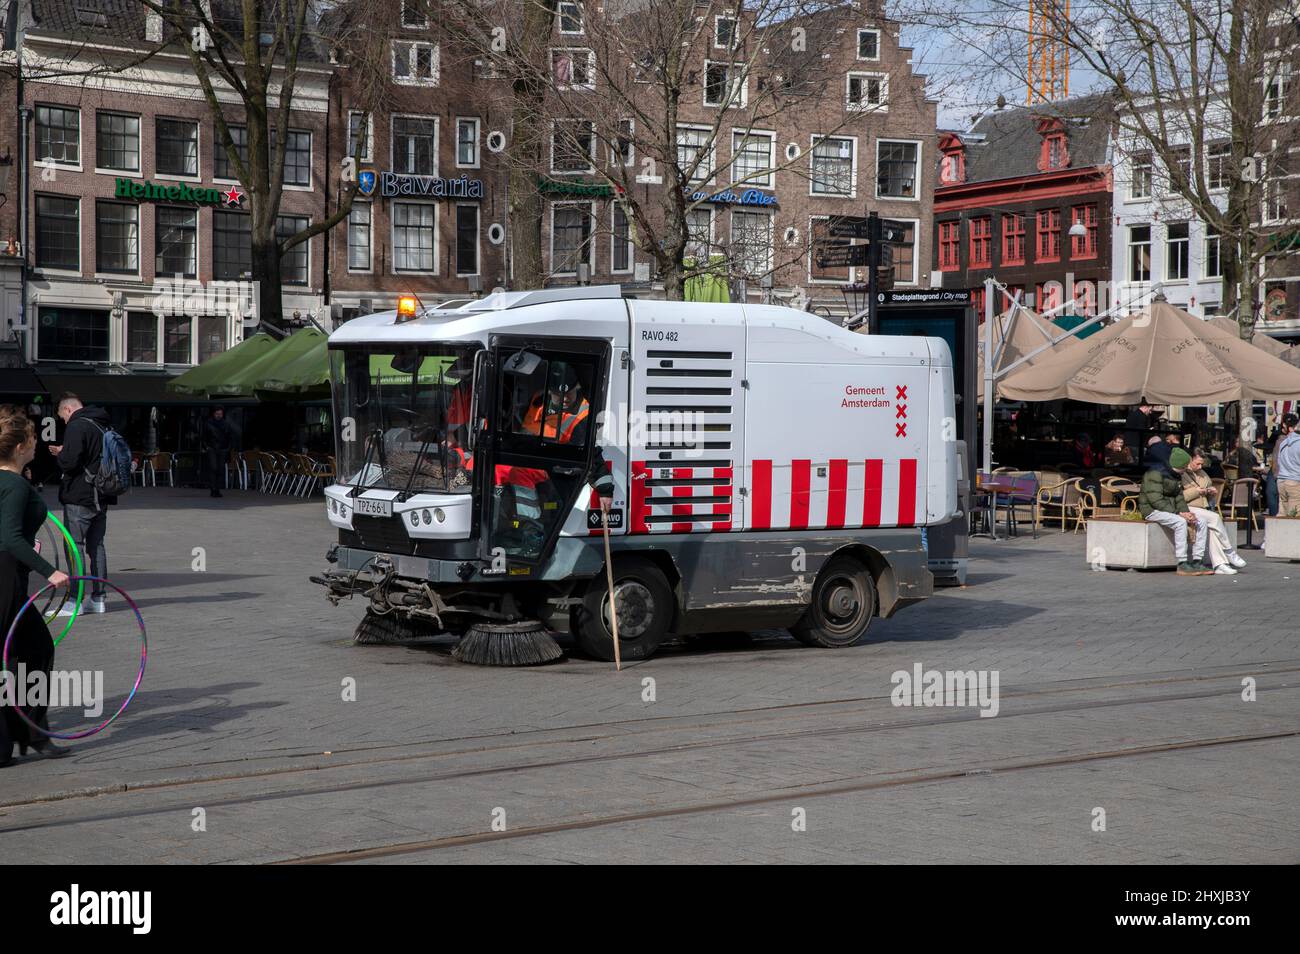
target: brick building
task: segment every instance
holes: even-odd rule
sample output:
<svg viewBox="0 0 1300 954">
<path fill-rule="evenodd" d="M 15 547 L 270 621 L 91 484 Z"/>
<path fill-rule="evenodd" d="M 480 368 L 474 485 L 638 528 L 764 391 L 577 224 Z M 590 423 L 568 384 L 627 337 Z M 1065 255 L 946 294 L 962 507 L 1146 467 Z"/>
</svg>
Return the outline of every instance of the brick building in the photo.
<svg viewBox="0 0 1300 954">
<path fill-rule="evenodd" d="M 980 317 L 984 314 L 982 285 L 986 278 L 996 278 L 1042 311 L 1076 298 L 1079 308 L 1066 307 L 1059 313 L 1092 315 L 1108 306 L 1111 263 L 1112 176 L 1110 162 L 1111 104 L 1107 96 L 1097 95 L 1029 107 L 996 109 L 980 118 L 968 133 L 943 132 L 938 141 L 938 179 L 934 202 L 935 231 L 933 260 L 945 286 L 974 288 Z M 1005 310 L 1006 301 L 994 303 L 997 311 Z"/>
</svg>

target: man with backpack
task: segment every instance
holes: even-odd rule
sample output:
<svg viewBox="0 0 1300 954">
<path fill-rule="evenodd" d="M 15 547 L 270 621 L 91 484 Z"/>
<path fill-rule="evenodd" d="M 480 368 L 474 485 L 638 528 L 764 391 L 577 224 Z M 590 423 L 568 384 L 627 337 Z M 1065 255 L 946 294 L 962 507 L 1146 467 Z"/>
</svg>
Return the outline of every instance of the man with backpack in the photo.
<svg viewBox="0 0 1300 954">
<path fill-rule="evenodd" d="M 106 480 L 100 475 L 104 464 L 106 435 L 113 433 L 114 449 L 122 439 L 112 431 L 110 415 L 101 408 L 86 408 L 75 394 L 65 393 L 60 399 L 57 412 L 65 427 L 63 443 L 50 448 L 62 473 L 58 498 L 64 506 L 64 521 L 70 534 L 89 561 L 89 575 L 107 579 L 108 565 L 104 541 L 106 530 L 106 507 L 117 502 L 116 493 L 102 492 L 101 488 L 117 491 L 123 490 L 115 475 Z M 105 586 L 97 582 L 92 587 L 89 612 L 105 613 Z M 127 478 L 129 487 L 129 452 L 127 452 Z"/>
</svg>

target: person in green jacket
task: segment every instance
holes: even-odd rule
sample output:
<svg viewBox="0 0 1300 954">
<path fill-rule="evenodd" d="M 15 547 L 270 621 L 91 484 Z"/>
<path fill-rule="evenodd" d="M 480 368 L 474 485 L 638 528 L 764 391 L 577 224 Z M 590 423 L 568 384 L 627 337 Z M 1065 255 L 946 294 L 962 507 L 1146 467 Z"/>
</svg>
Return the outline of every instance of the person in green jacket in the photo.
<svg viewBox="0 0 1300 954">
<path fill-rule="evenodd" d="M 1214 571 L 1204 563 L 1208 538 L 1208 528 L 1205 522 L 1197 518 L 1185 500 L 1180 476 L 1170 464 L 1170 456 L 1174 448 L 1170 445 L 1163 442 L 1149 447 L 1147 459 L 1150 466 L 1142 480 L 1139 498 L 1139 508 L 1145 520 L 1166 527 L 1172 531 L 1178 575 L 1211 575 Z M 1188 531 L 1190 526 L 1195 532 L 1195 539 L 1190 557 L 1188 553 Z"/>
</svg>

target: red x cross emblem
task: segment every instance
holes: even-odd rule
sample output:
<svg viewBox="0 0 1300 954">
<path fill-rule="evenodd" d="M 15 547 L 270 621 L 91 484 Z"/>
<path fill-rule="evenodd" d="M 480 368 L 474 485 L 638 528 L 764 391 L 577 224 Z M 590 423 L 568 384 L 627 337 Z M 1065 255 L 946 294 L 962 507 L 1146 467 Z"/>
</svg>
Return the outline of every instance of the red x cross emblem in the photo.
<svg viewBox="0 0 1300 954">
<path fill-rule="evenodd" d="M 907 414 L 906 415 L 907 404 L 901 404 L 896 407 L 896 418 L 906 418 Z"/>
<path fill-rule="evenodd" d="M 900 401 L 907 399 L 907 386 L 903 385 L 896 385 L 896 390 L 897 394 L 896 399 Z"/>
<path fill-rule="evenodd" d="M 896 437 L 906 437 L 906 423 L 896 423 Z"/>
</svg>

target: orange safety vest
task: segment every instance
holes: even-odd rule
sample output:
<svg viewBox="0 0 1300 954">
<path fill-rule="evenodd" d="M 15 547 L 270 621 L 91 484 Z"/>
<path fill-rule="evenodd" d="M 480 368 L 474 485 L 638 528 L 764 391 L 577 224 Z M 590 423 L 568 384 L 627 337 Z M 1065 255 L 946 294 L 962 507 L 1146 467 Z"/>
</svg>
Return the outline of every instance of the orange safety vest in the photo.
<svg viewBox="0 0 1300 954">
<path fill-rule="evenodd" d="M 557 442 L 566 443 L 570 442 L 578 425 L 588 417 L 590 410 L 589 402 L 584 398 L 577 412 L 563 412 L 546 416 L 546 432 L 555 434 Z M 540 436 L 543 432 L 542 425 L 543 401 L 539 398 L 532 403 L 523 423 L 524 432 Z"/>
</svg>

